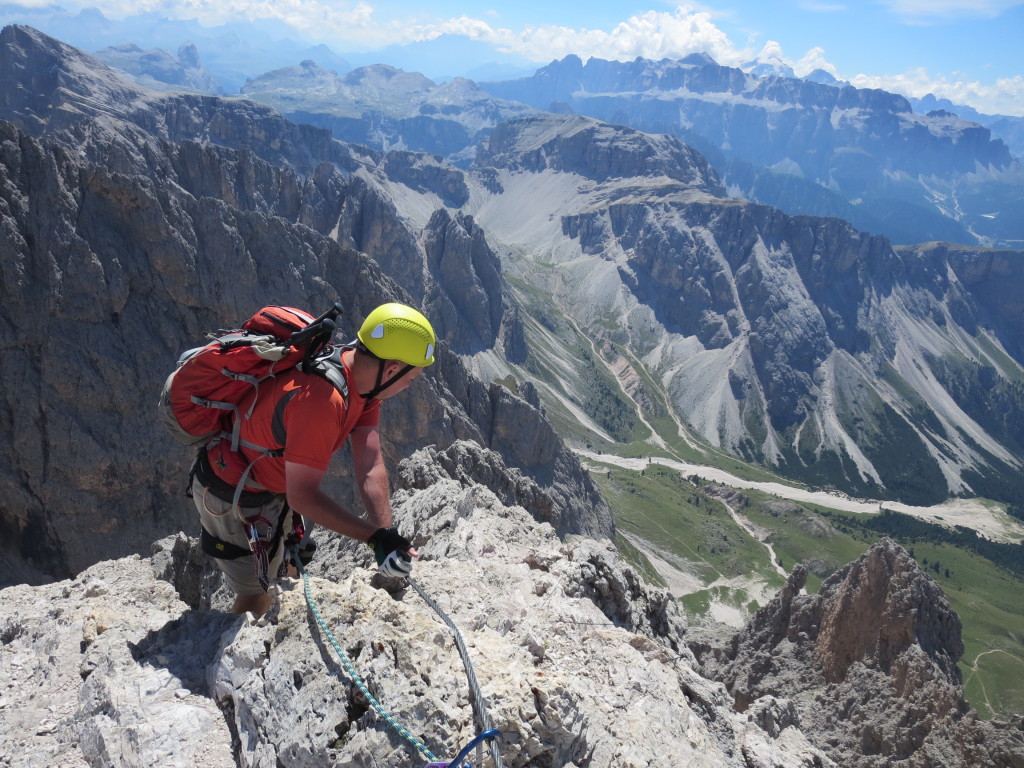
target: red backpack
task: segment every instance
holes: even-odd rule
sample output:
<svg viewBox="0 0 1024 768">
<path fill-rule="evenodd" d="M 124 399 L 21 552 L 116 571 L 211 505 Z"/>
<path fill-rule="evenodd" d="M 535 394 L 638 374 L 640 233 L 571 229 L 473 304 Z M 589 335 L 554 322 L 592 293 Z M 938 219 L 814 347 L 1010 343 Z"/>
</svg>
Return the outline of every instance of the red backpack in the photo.
<svg viewBox="0 0 1024 768">
<path fill-rule="evenodd" d="M 178 441 L 187 445 L 199 445 L 219 436 L 231 438 L 232 450 L 238 450 L 240 420 L 237 405 L 265 380 L 305 362 L 311 371 L 336 379 L 313 364 L 318 353 L 330 342 L 337 316 L 344 310 L 338 302 L 317 319 L 300 309 L 270 305 L 256 313 L 238 329 L 207 334 L 213 340 L 204 346 L 187 350 L 179 358 L 178 365 L 165 382 L 158 406 L 161 422 Z"/>
</svg>

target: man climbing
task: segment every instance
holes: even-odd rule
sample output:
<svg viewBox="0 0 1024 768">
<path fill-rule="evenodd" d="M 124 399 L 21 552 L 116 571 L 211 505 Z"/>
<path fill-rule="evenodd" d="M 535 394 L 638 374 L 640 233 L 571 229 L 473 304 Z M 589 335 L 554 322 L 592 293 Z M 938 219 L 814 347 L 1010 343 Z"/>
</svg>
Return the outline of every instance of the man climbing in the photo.
<svg viewBox="0 0 1024 768">
<path fill-rule="evenodd" d="M 232 451 L 228 440 L 214 441 L 201 450 L 193 470 L 192 493 L 203 526 L 203 549 L 214 557 L 236 595 L 232 612 L 262 615 L 272 605 L 268 585 L 280 569 L 285 549 L 283 539 L 291 529 L 291 511 L 345 536 L 371 544 L 382 573 L 406 576 L 417 553 L 393 525 L 388 476 L 381 452 L 379 425 L 381 402 L 403 392 L 434 360 L 435 334 L 428 320 L 420 312 L 403 304 L 389 303 L 372 310 L 360 328 L 355 345 L 335 347 L 323 364 L 333 368 L 335 380 L 294 367 L 262 383 L 256 394 L 239 404 L 240 440 L 238 451 Z M 355 481 L 367 516 L 361 517 L 326 494 L 321 488 L 332 456 L 346 441 L 350 441 Z M 244 485 L 235 507 L 236 486 Z M 283 448 L 269 453 L 262 447 Z"/>
</svg>

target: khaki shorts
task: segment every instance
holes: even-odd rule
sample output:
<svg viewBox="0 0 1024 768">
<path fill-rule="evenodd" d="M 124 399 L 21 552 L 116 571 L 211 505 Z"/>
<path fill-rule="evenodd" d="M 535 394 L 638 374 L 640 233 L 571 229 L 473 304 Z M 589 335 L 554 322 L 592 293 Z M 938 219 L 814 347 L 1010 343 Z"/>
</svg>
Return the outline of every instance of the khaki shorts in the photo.
<svg viewBox="0 0 1024 768">
<path fill-rule="evenodd" d="M 192 487 L 193 500 L 199 513 L 202 526 L 215 537 L 248 550 L 249 546 L 248 538 L 238 514 L 232 513 L 231 503 L 217 497 L 198 481 L 194 479 Z M 229 585 L 237 595 L 260 595 L 266 592 L 259 583 L 253 556 L 249 554 L 230 560 L 214 558 L 215 562 L 224 574 Z M 275 530 L 283 505 L 283 499 L 277 499 L 260 507 L 240 507 L 241 518 L 257 516 L 265 518 L 270 523 L 271 531 Z M 269 578 L 273 581 L 279 571 L 285 552 L 285 542 L 281 541 L 268 569 Z M 291 530 L 291 510 L 283 526 L 284 536 Z"/>
</svg>

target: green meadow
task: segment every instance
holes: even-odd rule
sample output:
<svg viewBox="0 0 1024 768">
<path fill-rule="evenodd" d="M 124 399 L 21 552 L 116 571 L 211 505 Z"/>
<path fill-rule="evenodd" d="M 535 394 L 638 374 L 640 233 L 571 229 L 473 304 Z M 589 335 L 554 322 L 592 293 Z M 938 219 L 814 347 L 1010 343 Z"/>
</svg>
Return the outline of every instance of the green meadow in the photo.
<svg viewBox="0 0 1024 768">
<path fill-rule="evenodd" d="M 653 584 L 666 585 L 648 558 L 649 553 L 689 572 L 699 584 L 680 600 L 692 623 L 706 622 L 714 604 L 726 605 L 749 615 L 761 604 L 756 595 L 743 592 L 741 576 L 749 577 L 751 583 L 781 587 L 783 580 L 770 561 L 767 549 L 732 519 L 720 500 L 707 494 L 706 484 L 696 484 L 665 467 L 653 463 L 641 471 L 623 469 L 610 463 L 590 469 L 614 511 L 622 554 Z M 984 719 L 1024 713 L 1024 578 L 980 555 L 944 541 L 949 532 L 939 526 L 920 523 L 911 535 L 890 534 L 942 588 L 962 622 L 965 651 L 959 664 L 968 700 Z M 867 526 L 872 517 L 816 508 L 750 490 L 737 495 L 740 516 L 767 532 L 778 563 L 788 572 L 799 562 L 809 567 L 807 590 L 814 593 L 832 573 L 861 555 L 884 535 Z"/>
</svg>

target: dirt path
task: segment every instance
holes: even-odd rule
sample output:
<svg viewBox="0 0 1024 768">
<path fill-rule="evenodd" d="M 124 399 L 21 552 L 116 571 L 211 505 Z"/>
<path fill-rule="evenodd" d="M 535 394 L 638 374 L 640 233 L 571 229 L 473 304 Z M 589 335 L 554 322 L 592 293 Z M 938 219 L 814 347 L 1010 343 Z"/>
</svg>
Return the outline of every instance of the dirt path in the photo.
<svg viewBox="0 0 1024 768">
<path fill-rule="evenodd" d="M 770 541 L 770 532 L 757 526 L 748 519 L 741 515 L 728 504 L 724 501 L 721 502 L 735 522 L 739 526 L 752 538 L 757 541 L 767 549 L 771 565 L 784 579 L 788 578 L 788 574 L 783 567 L 779 565 L 778 558 Z"/>
<path fill-rule="evenodd" d="M 970 673 L 964 681 L 965 688 L 969 681 L 977 675 L 980 659 L 984 656 L 995 653 L 1004 653 L 1016 659 L 1013 655 L 1002 649 L 992 649 L 979 653 L 974 659 L 970 667 Z M 984 684 L 979 676 L 978 682 L 984 702 L 989 711 L 994 713 L 1000 710 L 993 706 L 990 701 Z"/>
<path fill-rule="evenodd" d="M 949 527 L 959 525 L 974 529 L 987 538 L 996 541 L 1016 543 L 1024 539 L 1024 523 L 1011 517 L 996 506 L 970 499 L 952 499 L 942 504 L 926 507 L 914 506 L 891 501 L 860 500 L 838 493 L 812 490 L 786 485 L 782 483 L 745 480 L 718 468 L 658 457 L 626 458 L 579 449 L 573 449 L 577 455 L 587 462 L 609 464 L 639 471 L 653 463 L 677 470 L 684 476 L 696 476 L 736 488 L 758 490 L 780 498 L 809 503 L 841 511 L 868 514 L 877 514 L 881 507 L 913 516 L 925 521 Z"/>
</svg>

